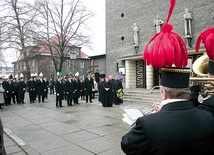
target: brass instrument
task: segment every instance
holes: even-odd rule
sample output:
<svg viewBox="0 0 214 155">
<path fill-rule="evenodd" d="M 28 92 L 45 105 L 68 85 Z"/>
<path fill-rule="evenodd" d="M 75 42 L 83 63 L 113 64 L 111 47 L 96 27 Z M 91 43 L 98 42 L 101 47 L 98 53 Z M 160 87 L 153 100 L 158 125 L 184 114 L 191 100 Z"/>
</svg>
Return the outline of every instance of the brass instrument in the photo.
<svg viewBox="0 0 214 155">
<path fill-rule="evenodd" d="M 200 76 L 201 77 L 190 77 L 190 81 L 196 82 L 200 85 L 201 89 L 201 94 L 210 94 L 214 95 L 214 78 L 210 78 L 206 76 L 208 76 L 207 69 L 208 71 L 209 56 L 208 58 L 207 54 L 205 54 L 203 55 L 196 60 L 193 64 L 193 70 L 196 74 Z"/>
<path fill-rule="evenodd" d="M 151 109 L 143 113 L 144 116 L 158 112 L 156 110 L 157 107 L 152 107 Z"/>
</svg>

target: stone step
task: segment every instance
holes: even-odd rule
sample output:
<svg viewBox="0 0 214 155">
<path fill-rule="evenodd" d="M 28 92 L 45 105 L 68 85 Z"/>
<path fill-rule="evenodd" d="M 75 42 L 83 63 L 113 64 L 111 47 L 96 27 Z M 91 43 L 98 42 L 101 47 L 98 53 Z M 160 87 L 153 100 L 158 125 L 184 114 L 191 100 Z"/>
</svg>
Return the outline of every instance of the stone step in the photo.
<svg viewBox="0 0 214 155">
<path fill-rule="evenodd" d="M 123 102 L 126 103 L 133 103 L 138 104 L 136 103 L 143 104 L 151 104 L 151 105 L 155 102 L 161 101 L 157 99 L 156 100 L 152 99 L 154 100 L 141 100 L 127 99 L 123 99 Z"/>
</svg>

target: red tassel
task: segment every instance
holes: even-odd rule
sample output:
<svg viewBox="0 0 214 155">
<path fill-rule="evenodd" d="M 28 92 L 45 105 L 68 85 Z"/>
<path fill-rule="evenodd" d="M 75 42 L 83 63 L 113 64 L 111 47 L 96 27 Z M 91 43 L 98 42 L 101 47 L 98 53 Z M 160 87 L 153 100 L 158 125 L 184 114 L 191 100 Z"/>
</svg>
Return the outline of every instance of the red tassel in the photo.
<svg viewBox="0 0 214 155">
<path fill-rule="evenodd" d="M 181 37 L 177 34 L 175 32 L 171 32 L 173 28 L 171 24 L 165 24 L 162 28 L 162 32 L 159 33 L 154 36 L 147 44 L 144 50 L 144 53 L 143 58 L 147 63 L 147 65 L 153 65 L 151 66 L 160 68 L 166 66 L 170 67 L 174 64 L 177 67 L 186 67 L 188 60 L 188 54 L 187 49 L 185 43 Z M 149 51 L 149 45 L 152 41 L 153 43 L 151 47 Z"/>
<path fill-rule="evenodd" d="M 172 67 L 170 66 L 174 65 L 177 67 L 186 67 L 188 60 L 188 54 L 185 42 L 183 40 L 179 35 L 174 32 L 172 32 L 173 28 L 173 26 L 169 24 L 168 23 L 169 20 L 173 11 L 176 1 L 177 0 L 170 0 L 171 4 L 166 22 L 166 23 L 162 28 L 162 32 L 155 34 L 146 45 L 145 50 L 144 48 L 143 58 L 147 63 L 147 65 L 151 65 L 154 67 L 161 68 L 165 66 Z M 153 42 L 150 49 L 149 48 L 150 43 L 151 43 Z"/>
<path fill-rule="evenodd" d="M 205 49 L 206 47 L 206 52 L 209 58 L 209 59 L 214 60 L 214 28 L 209 28 L 207 29 L 201 33 L 197 39 L 196 44 L 196 45 L 195 49 L 197 53 L 200 47 L 200 42 L 202 41 L 204 45 Z"/>
</svg>

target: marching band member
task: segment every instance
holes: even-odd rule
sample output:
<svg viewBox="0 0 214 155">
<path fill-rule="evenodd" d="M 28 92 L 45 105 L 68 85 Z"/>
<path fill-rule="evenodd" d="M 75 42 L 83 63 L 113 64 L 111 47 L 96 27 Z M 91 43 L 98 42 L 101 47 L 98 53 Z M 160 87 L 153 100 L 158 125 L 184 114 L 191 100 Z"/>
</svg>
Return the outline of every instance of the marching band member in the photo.
<svg viewBox="0 0 214 155">
<path fill-rule="evenodd" d="M 122 137 L 121 146 L 122 150 L 128 155 L 141 155 L 145 154 L 154 155 L 170 155 L 177 154 L 175 155 L 193 154 L 197 155 L 202 154 L 214 154 L 214 118 L 209 112 L 194 107 L 189 100 L 190 95 L 189 86 L 189 79 L 190 69 L 186 68 L 188 60 L 188 54 L 186 46 L 183 40 L 179 35 L 172 31 L 172 25 L 168 24 L 169 19 L 172 13 L 175 4 L 175 0 L 171 0 L 171 5 L 167 20 L 163 26 L 162 31 L 153 37 L 147 44 L 144 50 L 143 58 L 148 63 L 146 64 L 155 67 L 161 68 L 161 94 L 160 111 L 156 113 L 141 117 L 137 119 L 136 124 L 129 132 Z M 150 48 L 148 48 L 149 44 L 154 41 Z"/>
<path fill-rule="evenodd" d="M 57 76 L 58 76 L 58 79 L 55 84 L 56 98 L 56 108 L 63 107 L 62 104 L 62 102 L 64 94 L 64 88 L 62 80 L 62 74 L 60 71 Z"/>
<path fill-rule="evenodd" d="M 214 28 L 208 28 L 208 29 L 201 33 L 198 38 L 196 43 L 196 51 L 197 53 L 200 47 L 200 42 L 202 41 L 206 50 L 206 52 L 209 58 L 207 73 L 208 71 L 208 77 L 210 78 L 214 78 L 214 55 L 213 57 L 214 51 L 214 46 L 212 46 L 214 43 Z M 190 102 L 191 101 L 192 101 L 194 105 L 198 107 L 200 109 L 206 110 L 212 113 L 213 116 L 214 114 L 214 96 L 211 94 L 206 95 L 203 99 L 203 103 L 201 105 L 198 100 L 199 93 L 201 90 L 200 86 L 198 85 L 194 85 L 196 86 L 192 86 L 190 90 L 191 90 Z M 212 83 L 212 89 L 214 92 L 214 88 Z M 207 39 L 208 38 L 210 39 Z"/>
</svg>

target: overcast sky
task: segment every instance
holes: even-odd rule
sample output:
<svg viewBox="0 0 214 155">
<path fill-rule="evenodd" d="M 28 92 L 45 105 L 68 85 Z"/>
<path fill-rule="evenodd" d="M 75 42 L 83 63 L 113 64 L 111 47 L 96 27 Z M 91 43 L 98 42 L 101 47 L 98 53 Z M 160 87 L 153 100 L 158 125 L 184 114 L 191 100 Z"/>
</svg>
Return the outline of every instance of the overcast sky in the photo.
<svg viewBox="0 0 214 155">
<path fill-rule="evenodd" d="M 96 55 L 105 54 L 105 32 L 105 0 L 82 0 L 82 1 L 86 7 L 90 10 L 94 12 L 94 17 L 93 17 L 87 22 L 89 23 L 88 25 L 93 33 L 91 43 L 92 41 L 92 45 L 91 45 L 93 49 L 91 49 L 86 47 L 82 47 L 82 51 L 88 55 L 91 56 Z M 6 61 L 9 66 L 12 66 L 11 63 L 12 62 L 16 60 L 17 58 L 18 57 L 14 56 L 14 52 L 7 52 L 5 56 L 6 57 Z M 33 0 L 29 0 L 31 1 Z"/>
<path fill-rule="evenodd" d="M 90 21 L 90 24 L 88 24 L 93 32 L 92 41 L 93 42 L 92 46 L 94 47 L 93 51 L 84 47 L 83 46 L 82 51 L 91 56 L 92 55 L 106 54 L 104 53 L 106 52 L 105 49 L 106 49 L 105 46 L 105 0 L 82 0 L 82 2 L 84 2 L 90 10 L 94 11 L 95 15 Z"/>
</svg>

